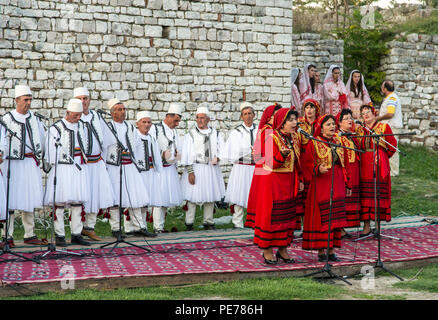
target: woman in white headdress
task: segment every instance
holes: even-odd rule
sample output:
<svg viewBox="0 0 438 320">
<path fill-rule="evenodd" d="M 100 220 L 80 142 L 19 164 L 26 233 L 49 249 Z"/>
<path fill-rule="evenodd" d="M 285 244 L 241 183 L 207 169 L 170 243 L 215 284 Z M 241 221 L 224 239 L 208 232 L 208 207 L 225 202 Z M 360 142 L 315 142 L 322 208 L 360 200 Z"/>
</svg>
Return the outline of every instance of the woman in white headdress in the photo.
<svg viewBox="0 0 438 320">
<path fill-rule="evenodd" d="M 296 109 L 300 114 L 301 110 L 301 101 L 299 88 L 299 84 L 300 78 L 302 75 L 299 68 L 293 68 L 291 71 L 291 105 L 295 106 Z"/>
<path fill-rule="evenodd" d="M 360 107 L 363 105 L 370 105 L 371 101 L 368 91 L 365 85 L 363 76 L 359 70 L 353 70 L 350 74 L 349 78 L 347 82 L 346 87 L 348 93 L 347 97 L 348 99 L 348 103 L 352 111 L 354 119 L 360 119 Z"/>
<path fill-rule="evenodd" d="M 326 75 L 324 82 L 324 95 L 325 113 L 335 116 L 344 108 L 349 108 L 347 98 L 347 91 L 345 86 L 342 80 L 342 75 L 340 67 L 337 65 L 331 65 Z"/>
<path fill-rule="evenodd" d="M 306 64 L 304 68 L 302 70 L 302 77 L 300 77 L 299 84 L 300 97 L 300 101 L 303 101 L 307 99 L 312 98 L 315 91 L 315 81 L 314 77 L 316 72 L 316 66 L 312 64 Z"/>
</svg>

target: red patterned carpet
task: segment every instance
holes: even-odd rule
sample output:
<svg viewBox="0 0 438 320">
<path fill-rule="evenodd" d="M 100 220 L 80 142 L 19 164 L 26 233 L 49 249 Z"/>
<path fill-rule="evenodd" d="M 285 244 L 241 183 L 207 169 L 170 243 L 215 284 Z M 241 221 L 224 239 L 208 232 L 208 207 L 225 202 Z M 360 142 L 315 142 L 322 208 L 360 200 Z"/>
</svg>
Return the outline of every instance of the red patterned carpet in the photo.
<svg viewBox="0 0 438 320">
<path fill-rule="evenodd" d="M 206 240 L 191 242 L 180 242 L 156 244 L 147 247 L 153 251 L 149 252 L 133 247 L 118 247 L 110 253 L 110 249 L 91 249 L 69 250 L 82 253 L 82 257 L 51 254 L 39 264 L 32 262 L 25 261 L 7 253 L 0 256 L 0 279 L 5 284 L 49 282 L 58 281 L 73 278 L 77 280 L 96 278 L 101 278 L 212 273 L 249 272 L 260 272 L 284 270 L 321 268 L 323 263 L 317 263 L 317 255 L 315 251 L 307 251 L 301 250 L 301 242 L 297 239 L 288 250 L 290 255 L 297 260 L 295 264 L 280 263 L 274 266 L 269 266 L 263 263 L 261 250 L 252 244 L 252 237 L 246 236 L 246 238 Z M 389 229 L 384 231 L 385 235 L 399 237 L 404 241 L 384 239 L 381 243 L 381 259 L 385 262 L 413 260 L 429 258 L 438 256 L 438 224 L 415 227 Z M 374 263 L 377 257 L 377 241 L 371 238 L 358 242 L 347 240 L 343 241 L 343 247 L 336 252 L 342 260 L 332 266 Z M 29 257 L 40 255 L 45 251 L 29 253 L 19 253 Z"/>
</svg>

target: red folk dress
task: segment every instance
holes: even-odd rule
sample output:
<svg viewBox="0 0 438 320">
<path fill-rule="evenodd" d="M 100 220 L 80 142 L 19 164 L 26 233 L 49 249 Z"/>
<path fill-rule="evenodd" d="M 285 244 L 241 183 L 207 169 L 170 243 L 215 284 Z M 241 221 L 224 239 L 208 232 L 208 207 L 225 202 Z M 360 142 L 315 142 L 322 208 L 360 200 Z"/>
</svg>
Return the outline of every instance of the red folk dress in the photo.
<svg viewBox="0 0 438 320">
<path fill-rule="evenodd" d="M 352 191 L 352 195 L 350 197 L 346 197 L 346 209 L 347 227 L 356 227 L 360 225 L 360 211 L 361 207 L 360 198 L 360 155 L 355 152 L 354 150 L 344 149 L 344 153 L 345 157 L 344 159 L 345 169 L 349 187 Z M 346 147 L 357 149 L 359 148 L 359 139 L 354 137 L 346 136 L 339 136 L 342 145 Z"/>
<path fill-rule="evenodd" d="M 258 196 L 251 199 L 252 203 L 250 207 L 255 209 L 254 226 L 254 243 L 260 248 L 264 249 L 272 247 L 285 247 L 289 246 L 293 239 L 293 233 L 297 226 L 298 221 L 296 213 L 296 200 L 300 181 L 302 180 L 298 162 L 300 150 L 298 136 L 295 132 L 290 136 L 284 135 L 275 129 L 272 133 L 266 134 L 265 145 L 266 151 L 264 156 L 263 163 L 259 162 L 260 168 L 257 177 L 256 182 L 252 184 L 250 193 L 256 194 Z M 280 152 L 282 145 L 292 149 L 288 156 L 284 157 Z M 278 116 L 285 120 L 287 110 L 281 110 L 278 111 Z M 276 123 L 281 123 L 276 127 L 280 127 L 283 121 L 277 121 L 274 118 L 274 128 Z M 254 150 L 256 155 L 259 150 Z"/>
<path fill-rule="evenodd" d="M 360 216 L 361 221 L 375 220 L 375 209 L 378 204 L 380 215 L 380 221 L 391 221 L 391 183 L 389 159 L 396 151 L 393 147 L 388 146 L 383 140 L 385 140 L 396 148 L 397 142 L 394 136 L 385 136 L 380 138 L 381 140 L 378 147 L 379 166 L 377 169 L 376 183 L 377 195 L 375 200 L 374 181 L 374 163 L 377 163 L 377 157 L 374 159 L 373 147 L 374 149 L 374 138 L 369 137 L 361 138 L 361 149 L 365 151 L 361 156 L 360 169 L 361 173 L 360 180 L 361 213 Z M 389 125 L 381 122 L 375 122 L 370 129 L 376 134 L 393 134 Z M 358 127 L 356 131 L 358 135 L 371 135 L 368 131 L 362 127 Z"/>
<path fill-rule="evenodd" d="M 341 246 L 341 228 L 346 227 L 347 223 L 345 209 L 346 186 L 347 180 L 344 168 L 344 152 L 342 148 L 337 148 L 335 160 L 333 165 L 331 149 L 323 142 L 313 141 L 307 145 L 303 167 L 303 173 L 306 180 L 310 181 L 310 185 L 306 200 L 305 207 L 302 248 L 306 250 L 314 250 L 327 248 L 329 224 L 330 202 L 330 196 L 332 185 L 332 169 L 334 172 L 333 195 L 330 240 L 330 248 Z M 328 172 L 323 174 L 319 173 L 319 167 L 322 163 L 329 168 Z M 335 136 L 330 142 L 339 144 L 340 140 Z M 329 141 L 323 137 L 319 136 L 317 138 L 324 141 Z"/>
</svg>

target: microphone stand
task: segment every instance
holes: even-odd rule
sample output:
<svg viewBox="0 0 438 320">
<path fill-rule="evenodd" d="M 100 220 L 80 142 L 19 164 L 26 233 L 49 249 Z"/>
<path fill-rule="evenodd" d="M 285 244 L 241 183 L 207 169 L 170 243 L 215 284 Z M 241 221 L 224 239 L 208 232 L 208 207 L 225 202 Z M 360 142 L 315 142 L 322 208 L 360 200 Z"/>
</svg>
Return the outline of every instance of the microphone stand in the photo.
<svg viewBox="0 0 438 320">
<path fill-rule="evenodd" d="M 101 246 L 101 249 L 111 245 L 115 245 L 111 248 L 110 253 L 121 243 L 125 243 L 134 247 L 142 249 L 146 251 L 151 252 L 152 251 L 148 248 L 143 247 L 124 240 L 124 237 L 122 237 L 122 217 L 123 213 L 122 202 L 122 185 L 123 165 L 124 164 L 120 163 L 119 168 L 119 228 L 116 240 Z M 130 152 L 123 145 L 119 139 L 116 133 L 114 133 L 105 120 L 103 120 L 111 132 L 113 132 L 115 138 L 117 142 L 120 154 L 124 151 L 124 152 L 128 153 L 130 157 L 134 164 L 138 167 L 135 160 Z M 101 114 L 104 112 L 100 112 Z"/>
<path fill-rule="evenodd" d="M 333 143 L 328 141 L 325 141 L 315 138 L 307 133 L 307 138 L 313 140 L 321 142 L 330 146 L 331 147 L 332 161 L 331 183 L 330 200 L 329 218 L 328 225 L 328 234 L 325 264 L 321 270 L 304 275 L 304 277 L 313 276 L 322 273 L 327 273 L 331 278 L 335 278 L 341 280 L 350 285 L 352 285 L 350 282 L 334 273 L 331 269 L 332 265 L 328 262 L 329 260 L 330 241 L 331 235 L 331 222 L 332 218 L 333 196 L 333 192 L 335 164 L 334 161 L 336 152 L 336 148 L 340 147 L 345 149 L 349 149 L 357 152 L 361 152 L 363 151 Z"/>
<path fill-rule="evenodd" d="M 21 258 L 25 260 L 35 262 L 39 264 L 41 263 L 33 258 L 29 258 L 11 251 L 8 241 L 9 223 L 9 197 L 10 175 L 10 165 L 11 161 L 10 157 L 11 153 L 11 147 L 12 137 L 16 137 L 19 141 L 23 141 L 16 134 L 16 133 L 11 130 L 1 121 L 3 126 L 4 126 L 8 133 L 9 140 L 8 147 L 8 156 L 7 179 L 6 202 L 6 210 L 5 215 L 6 213 L 5 224 L 6 224 L 5 231 L 5 239 L 3 247 L 0 256 L 4 255 L 4 254 L 8 253 Z M 4 260 L 0 262 L 4 262 L 8 260 Z"/>
<path fill-rule="evenodd" d="M 360 241 L 366 239 L 370 237 L 374 237 L 379 240 L 379 249 L 380 247 L 380 239 L 385 238 L 400 241 L 403 239 L 395 237 L 382 234 L 380 230 L 380 194 L 379 175 L 376 173 L 380 165 L 380 156 L 378 156 L 378 150 L 380 143 L 380 141 L 384 141 L 389 146 L 400 152 L 402 155 L 406 156 L 406 154 L 401 152 L 400 150 L 385 140 L 381 140 L 380 138 L 385 136 L 404 135 L 412 135 L 413 133 L 387 134 L 377 134 L 372 130 L 362 125 L 371 135 L 355 136 L 353 137 L 363 138 L 370 137 L 374 139 L 373 148 L 373 159 L 377 159 L 377 163 L 373 160 L 373 173 L 374 191 L 375 215 L 375 222 L 378 227 L 374 229 L 376 230 L 365 236 L 360 237 L 352 241 L 355 242 Z M 379 254 L 380 257 L 380 251 Z"/>
<path fill-rule="evenodd" d="M 60 146 L 63 147 L 60 141 L 60 137 L 54 137 L 56 141 L 55 142 L 55 158 L 54 169 L 53 192 L 53 197 L 52 214 L 51 225 L 52 223 L 51 238 L 51 242 L 48 244 L 48 248 L 46 252 L 39 256 L 39 259 L 45 258 L 45 257 L 54 252 L 79 256 L 83 256 L 82 254 L 74 252 L 63 250 L 57 249 L 55 243 L 53 242 L 54 236 L 54 223 L 56 212 L 56 197 L 57 175 L 58 153 L 58 149 Z M 72 160 L 78 170 L 82 170 L 80 166 L 74 162 L 74 159 L 69 155 L 70 160 Z M 47 134 L 51 134 L 49 130 Z"/>
<path fill-rule="evenodd" d="M 382 237 L 384 237 L 397 240 L 402 241 L 402 239 L 381 234 L 380 227 L 380 202 L 377 198 L 378 193 L 380 196 L 379 176 L 377 173 L 377 168 L 379 168 L 380 161 L 380 157 L 378 154 L 378 149 L 380 145 L 380 138 L 383 136 L 392 136 L 397 134 L 372 134 L 371 135 L 357 136 L 358 137 L 370 137 L 374 138 L 373 153 L 373 168 L 374 190 L 375 216 L 376 223 L 379 228 L 375 228 L 376 231 L 369 234 L 369 235 L 353 240 L 355 241 L 359 241 L 367 238 L 373 236 L 378 240 L 378 255 L 374 269 L 379 268 L 383 270 L 397 278 L 401 281 L 404 281 L 404 279 L 385 267 L 381 258 L 381 241 Z M 374 131 L 371 131 L 367 128 L 366 128 L 369 132 L 374 133 Z M 398 134 L 399 135 L 407 135 L 411 133 L 406 134 Z M 377 164 L 375 160 L 377 156 Z"/>
</svg>

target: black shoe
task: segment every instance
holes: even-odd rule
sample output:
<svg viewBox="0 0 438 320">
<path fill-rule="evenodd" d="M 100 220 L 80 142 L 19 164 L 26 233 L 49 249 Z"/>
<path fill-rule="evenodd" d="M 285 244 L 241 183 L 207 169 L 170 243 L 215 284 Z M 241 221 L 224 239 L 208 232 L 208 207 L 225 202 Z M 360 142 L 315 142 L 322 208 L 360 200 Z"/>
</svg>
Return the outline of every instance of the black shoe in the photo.
<svg viewBox="0 0 438 320">
<path fill-rule="evenodd" d="M 65 247 L 67 247 L 67 244 L 65 240 L 65 237 L 57 236 L 55 236 L 55 242 L 56 246 Z"/>
<path fill-rule="evenodd" d="M 87 241 L 80 235 L 72 235 L 71 238 L 71 244 L 76 244 L 86 246 L 90 246 L 91 244 L 91 243 Z"/>
<path fill-rule="evenodd" d="M 193 224 L 186 224 L 186 231 L 193 231 Z"/>
<path fill-rule="evenodd" d="M 216 229 L 214 224 L 205 224 L 204 226 L 204 230 L 214 230 Z"/>
<path fill-rule="evenodd" d="M 264 258 L 264 262 L 267 264 L 271 265 L 275 265 L 279 262 L 276 260 L 269 260 L 265 258 L 264 253 L 262 253 L 262 257 Z"/>
<path fill-rule="evenodd" d="M 341 239 L 351 239 L 352 237 L 352 235 L 348 233 L 345 233 L 342 237 L 341 235 Z"/>
<path fill-rule="evenodd" d="M 318 254 L 318 261 L 321 262 L 326 262 L 327 258 L 326 254 Z"/>
<path fill-rule="evenodd" d="M 137 231 L 134 231 L 134 235 L 136 236 L 147 237 L 155 237 L 158 235 L 155 233 L 148 232 L 146 229 L 141 229 Z"/>
<path fill-rule="evenodd" d="M 164 233 L 164 230 L 155 230 L 154 228 L 154 233 L 159 234 Z"/>
<path fill-rule="evenodd" d="M 329 254 L 328 259 L 329 257 L 329 261 L 337 262 L 342 261 L 335 255 L 337 254 Z"/>
<path fill-rule="evenodd" d="M 291 258 L 287 259 L 281 256 L 281 254 L 279 252 L 278 250 L 276 254 L 277 261 L 281 259 L 282 260 L 286 263 L 292 264 L 290 263 L 295 263 L 295 260 Z"/>
<path fill-rule="evenodd" d="M 358 238 L 366 237 L 367 236 L 371 234 L 372 233 L 371 229 L 368 233 L 364 234 L 365 233 L 360 233 L 360 234 Z"/>
<path fill-rule="evenodd" d="M 112 236 L 116 238 L 119 238 L 119 236 L 123 239 L 127 238 L 126 237 L 121 231 L 112 231 Z"/>
</svg>

